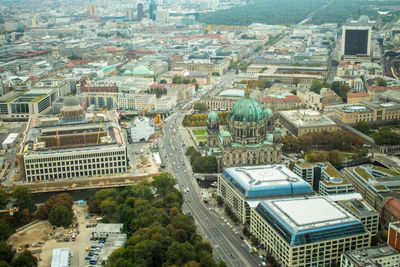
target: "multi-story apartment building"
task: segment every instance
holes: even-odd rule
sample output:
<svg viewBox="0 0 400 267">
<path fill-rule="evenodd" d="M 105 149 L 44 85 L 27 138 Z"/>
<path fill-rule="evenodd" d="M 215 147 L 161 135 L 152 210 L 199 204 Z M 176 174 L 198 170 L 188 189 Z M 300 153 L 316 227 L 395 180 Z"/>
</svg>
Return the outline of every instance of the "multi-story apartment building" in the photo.
<svg viewBox="0 0 400 267">
<path fill-rule="evenodd" d="M 327 198 L 322 196 L 297 198 L 268 200 L 262 201 L 251 211 L 250 229 L 251 233 L 260 241 L 273 256 L 277 258 L 281 266 L 288 266 L 292 267 L 301 266 L 330 266 L 334 263 L 339 261 L 342 252 L 358 249 L 366 248 L 370 246 L 371 233 L 366 230 L 361 222 L 340 206 Z"/>
</svg>

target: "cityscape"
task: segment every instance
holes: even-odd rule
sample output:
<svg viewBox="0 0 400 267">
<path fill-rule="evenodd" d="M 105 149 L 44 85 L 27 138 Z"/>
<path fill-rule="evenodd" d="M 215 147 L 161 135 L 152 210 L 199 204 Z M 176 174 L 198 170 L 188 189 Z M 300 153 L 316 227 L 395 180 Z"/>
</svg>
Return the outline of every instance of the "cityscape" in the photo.
<svg viewBox="0 0 400 267">
<path fill-rule="evenodd" d="M 362 267 L 400 267 L 400 1 L 324 0 L 212 0 L 190 1 L 166 0 L 59 0 L 49 1 L 0 0 L 0 266 L 9 267 L 134 267 L 138 266 L 227 267 Z"/>
</svg>

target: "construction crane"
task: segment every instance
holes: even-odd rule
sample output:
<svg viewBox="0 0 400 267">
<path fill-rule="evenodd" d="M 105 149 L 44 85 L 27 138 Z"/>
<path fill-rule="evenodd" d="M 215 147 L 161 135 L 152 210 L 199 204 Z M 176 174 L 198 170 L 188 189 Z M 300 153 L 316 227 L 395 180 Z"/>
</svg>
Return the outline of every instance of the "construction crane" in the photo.
<svg viewBox="0 0 400 267">
<path fill-rule="evenodd" d="M 162 125 L 161 115 L 159 114 L 157 114 L 154 119 L 154 122 L 160 129 Z"/>
<path fill-rule="evenodd" d="M 8 214 L 13 215 L 14 212 L 18 212 L 19 210 L 19 208 L 17 207 L 15 207 L 11 209 L 0 210 L 0 213 L 10 213 Z"/>
<path fill-rule="evenodd" d="M 100 143 L 99 142 L 101 129 L 102 121 L 103 120 L 101 117 L 100 122 L 100 124 L 98 133 L 97 140 L 96 144 Z"/>
</svg>

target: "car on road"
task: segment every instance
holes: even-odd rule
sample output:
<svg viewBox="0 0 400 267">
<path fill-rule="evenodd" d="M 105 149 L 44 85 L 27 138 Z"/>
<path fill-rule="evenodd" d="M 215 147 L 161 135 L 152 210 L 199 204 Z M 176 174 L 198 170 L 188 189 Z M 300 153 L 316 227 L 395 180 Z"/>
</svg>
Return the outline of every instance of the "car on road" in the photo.
<svg viewBox="0 0 400 267">
<path fill-rule="evenodd" d="M 235 258 L 235 254 L 233 253 L 231 253 L 231 257 L 234 258 Z"/>
</svg>

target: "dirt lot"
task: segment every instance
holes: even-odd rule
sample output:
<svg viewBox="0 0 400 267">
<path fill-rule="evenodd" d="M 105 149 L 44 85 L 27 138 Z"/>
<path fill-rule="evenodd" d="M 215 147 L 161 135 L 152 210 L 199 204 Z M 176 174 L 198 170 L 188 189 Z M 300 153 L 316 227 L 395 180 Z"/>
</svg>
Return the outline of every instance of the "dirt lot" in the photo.
<svg viewBox="0 0 400 267">
<path fill-rule="evenodd" d="M 88 246 L 90 238 L 90 232 L 94 230 L 93 228 L 86 228 L 86 224 L 90 223 L 91 220 L 85 219 L 85 217 L 88 213 L 86 205 L 74 205 L 73 209 L 77 217 L 79 226 L 78 227 L 80 234 L 76 236 L 76 241 L 62 242 L 64 241 L 58 242 L 54 239 L 48 240 L 48 234 L 52 226 L 46 221 L 41 221 L 25 230 L 14 234 L 10 237 L 9 242 L 15 247 L 28 243 L 37 242 L 45 242 L 41 247 L 37 247 L 42 249 L 42 254 L 34 254 L 39 258 L 38 267 L 48 267 L 51 265 L 52 253 L 53 248 L 69 248 L 70 252 L 74 252 L 74 256 L 70 258 L 70 267 L 83 267 L 89 265 L 84 259 L 87 254 L 85 250 Z M 61 231 L 56 229 L 55 228 L 54 232 Z M 64 233 L 68 232 L 66 229 Z"/>
</svg>

